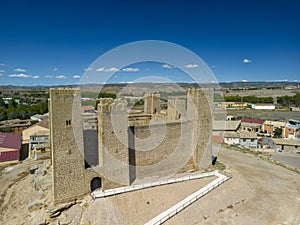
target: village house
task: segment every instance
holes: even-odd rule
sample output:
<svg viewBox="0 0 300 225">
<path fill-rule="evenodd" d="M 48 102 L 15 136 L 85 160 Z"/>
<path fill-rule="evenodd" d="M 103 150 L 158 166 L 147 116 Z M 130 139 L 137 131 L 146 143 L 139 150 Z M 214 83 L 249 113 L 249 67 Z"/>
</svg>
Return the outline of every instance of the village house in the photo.
<svg viewBox="0 0 300 225">
<path fill-rule="evenodd" d="M 252 132 L 245 131 L 241 131 L 239 132 L 240 140 L 239 144 L 241 147 L 248 148 L 257 148 L 258 141 L 257 134 Z"/>
<path fill-rule="evenodd" d="M 232 131 L 227 131 L 229 132 L 225 132 L 224 135 L 224 143 L 231 145 L 238 145 L 240 141 L 240 137 L 238 132 Z"/>
<path fill-rule="evenodd" d="M 227 121 L 221 120 L 213 121 L 213 136 L 223 135 L 225 133 L 223 132 L 233 131 L 235 132 L 240 128 L 241 120 L 235 120 L 237 121 L 231 120 L 225 120 Z"/>
<path fill-rule="evenodd" d="M 252 109 L 261 110 L 275 110 L 275 105 L 273 104 L 257 103 L 253 104 L 252 105 Z"/>
<path fill-rule="evenodd" d="M 238 144 L 239 142 L 239 136 L 237 132 L 240 126 L 241 122 L 241 120 L 228 120 L 224 121 L 213 121 L 213 131 L 212 135 L 214 144 L 218 139 L 218 141 L 223 140 L 224 143 L 231 144 Z"/>
<path fill-rule="evenodd" d="M 285 127 L 285 131 L 284 136 L 285 138 L 294 139 L 300 139 L 300 121 L 296 120 L 290 119 L 286 125 Z"/>
<path fill-rule="evenodd" d="M 33 125 L 22 132 L 22 143 L 23 145 L 27 145 L 29 156 L 29 157 L 37 159 L 50 157 L 50 134 L 48 118 L 45 119 Z"/>
<path fill-rule="evenodd" d="M 0 162 L 10 161 L 19 160 L 20 156 L 21 144 L 21 136 L 14 134 L 8 133 L 4 133 L 0 132 Z"/>
<path fill-rule="evenodd" d="M 23 120 L 17 119 L 12 119 L 14 120 L 9 120 L 1 121 L 0 124 L 0 129 L 4 129 L 8 130 L 7 132 L 15 134 L 19 134 L 21 135 L 23 130 L 24 130 L 31 126 L 31 125 L 32 120 L 30 119 Z"/>
<path fill-rule="evenodd" d="M 41 121 L 49 117 L 49 113 L 46 113 L 42 115 L 40 114 L 36 114 L 30 117 L 31 120 L 40 121 Z"/>
<path fill-rule="evenodd" d="M 276 143 L 275 150 L 277 152 L 287 152 L 296 154 L 300 154 L 300 142 L 296 140 L 291 140 L 279 138 L 273 138 L 272 140 Z"/>
<path fill-rule="evenodd" d="M 241 125 L 240 129 L 244 131 L 253 132 L 259 132 L 261 130 L 264 123 L 264 120 L 254 119 L 247 118 L 243 118 L 241 121 Z"/>
<path fill-rule="evenodd" d="M 92 106 L 82 106 L 82 113 L 85 114 L 97 114 L 97 112 L 96 112 L 94 107 Z"/>
<path fill-rule="evenodd" d="M 220 108 L 235 108 L 239 109 L 246 108 L 250 105 L 252 104 L 245 102 L 219 102 L 217 106 Z"/>
<path fill-rule="evenodd" d="M 263 133 L 267 136 L 275 137 L 274 136 L 277 130 L 280 130 L 281 132 L 281 136 L 284 137 L 285 137 L 285 130 L 286 122 L 284 121 L 272 121 L 268 120 L 264 122 L 262 129 Z"/>
</svg>

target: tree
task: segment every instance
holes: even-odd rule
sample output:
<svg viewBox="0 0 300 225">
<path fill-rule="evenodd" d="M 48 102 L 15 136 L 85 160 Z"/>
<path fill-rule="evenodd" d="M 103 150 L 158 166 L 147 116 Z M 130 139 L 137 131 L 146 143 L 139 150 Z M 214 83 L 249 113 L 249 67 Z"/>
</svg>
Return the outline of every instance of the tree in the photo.
<svg viewBox="0 0 300 225">
<path fill-rule="evenodd" d="M 13 97 L 10 101 L 9 99 L 8 107 L 12 107 L 16 108 L 17 107 L 17 103 Z"/>
<path fill-rule="evenodd" d="M 7 114 L 6 109 L 0 109 L 0 121 L 7 120 Z"/>
<path fill-rule="evenodd" d="M 6 107 L 6 105 L 3 99 L 1 97 L 0 99 L 0 107 Z"/>
<path fill-rule="evenodd" d="M 275 133 L 274 131 L 274 136 L 277 137 L 281 137 L 282 133 L 282 128 L 276 128 Z"/>
<path fill-rule="evenodd" d="M 95 107 L 94 106 L 95 110 L 99 109 L 97 108 L 100 101 L 98 100 L 96 100 Z"/>
<path fill-rule="evenodd" d="M 116 94 L 103 92 L 101 92 L 98 94 L 98 98 L 111 98 L 115 99 L 116 98 Z"/>
</svg>

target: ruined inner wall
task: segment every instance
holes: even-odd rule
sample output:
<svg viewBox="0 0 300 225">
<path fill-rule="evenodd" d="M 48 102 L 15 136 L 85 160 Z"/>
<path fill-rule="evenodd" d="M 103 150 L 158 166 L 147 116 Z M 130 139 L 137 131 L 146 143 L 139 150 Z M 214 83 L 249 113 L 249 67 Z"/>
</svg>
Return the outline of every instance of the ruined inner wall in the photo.
<svg viewBox="0 0 300 225">
<path fill-rule="evenodd" d="M 170 120 L 174 120 L 185 119 L 186 117 L 186 103 L 185 99 L 169 99 L 168 102 L 167 114 L 167 118 L 170 122 Z"/>
<path fill-rule="evenodd" d="M 153 114 L 160 113 L 161 108 L 160 107 L 160 95 L 158 94 L 146 94 L 144 97 L 144 112 L 147 114 Z"/>
<path fill-rule="evenodd" d="M 191 159 L 193 154 L 193 150 L 191 144 L 191 137 L 193 124 L 190 122 L 181 122 L 177 121 L 177 122 L 162 124 L 154 124 L 147 126 L 138 126 L 134 127 L 134 135 L 135 159 L 136 173 L 137 177 L 147 176 L 165 173 L 175 173 L 181 170 L 188 170 L 192 168 L 193 162 Z"/>
</svg>

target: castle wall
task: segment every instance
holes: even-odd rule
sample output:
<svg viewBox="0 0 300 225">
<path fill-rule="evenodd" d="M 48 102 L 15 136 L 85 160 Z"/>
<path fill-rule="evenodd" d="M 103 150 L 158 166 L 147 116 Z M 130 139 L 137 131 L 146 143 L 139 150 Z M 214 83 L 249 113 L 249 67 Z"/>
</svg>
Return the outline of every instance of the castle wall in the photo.
<svg viewBox="0 0 300 225">
<path fill-rule="evenodd" d="M 93 137 L 84 137 L 81 110 L 81 98 L 79 89 L 50 89 L 49 111 L 53 174 L 53 184 L 54 202 L 73 200 L 82 195 L 90 192 L 92 178 L 99 177 L 101 180 L 101 188 L 106 189 L 128 185 L 136 178 L 161 174 L 171 175 L 181 170 L 204 169 L 211 164 L 211 133 L 212 127 L 211 94 L 210 90 L 189 89 L 187 97 L 187 109 L 184 119 L 178 120 L 178 112 L 184 110 L 186 105 L 179 101 L 177 107 L 175 101 L 175 121 L 164 123 L 157 118 L 146 125 L 128 126 L 127 102 L 121 100 L 101 99 L 98 108 L 98 140 L 98 164 L 96 168 L 85 169 L 84 148 L 84 139 L 88 142 L 95 139 L 96 132 Z M 158 95 L 150 95 L 149 101 L 145 101 L 145 110 L 149 110 L 152 115 L 160 111 L 160 101 Z"/>
<path fill-rule="evenodd" d="M 190 122 L 171 122 L 173 123 L 159 124 L 155 124 L 147 126 L 138 126 L 134 127 L 135 139 L 135 156 L 136 176 L 137 178 L 145 176 L 149 176 L 165 174 L 172 174 L 177 172 L 180 170 L 189 170 L 194 167 L 191 158 L 193 154 L 193 149 L 190 141 L 192 133 L 193 124 Z"/>
</svg>

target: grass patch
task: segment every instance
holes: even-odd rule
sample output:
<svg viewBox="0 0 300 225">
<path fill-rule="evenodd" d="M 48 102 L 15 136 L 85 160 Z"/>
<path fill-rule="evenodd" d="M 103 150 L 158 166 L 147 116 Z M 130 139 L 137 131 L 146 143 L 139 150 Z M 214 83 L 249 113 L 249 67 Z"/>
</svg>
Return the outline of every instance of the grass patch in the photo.
<svg viewBox="0 0 300 225">
<path fill-rule="evenodd" d="M 214 166 L 214 169 L 217 170 L 225 170 L 226 169 L 226 165 L 218 161 L 217 160 Z"/>
</svg>

